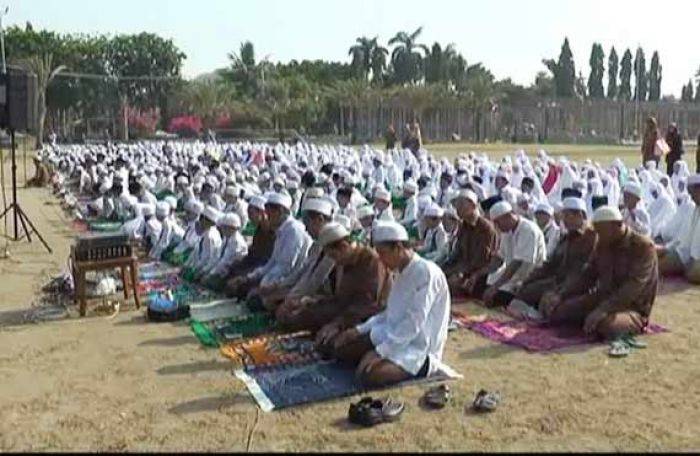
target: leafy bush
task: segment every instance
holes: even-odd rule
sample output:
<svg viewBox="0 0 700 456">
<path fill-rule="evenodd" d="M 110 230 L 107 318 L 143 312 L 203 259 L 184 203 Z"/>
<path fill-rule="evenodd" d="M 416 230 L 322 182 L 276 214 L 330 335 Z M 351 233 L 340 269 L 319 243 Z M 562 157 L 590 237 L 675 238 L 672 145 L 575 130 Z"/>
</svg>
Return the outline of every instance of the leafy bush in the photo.
<svg viewBox="0 0 700 456">
<path fill-rule="evenodd" d="M 175 133 L 182 137 L 197 137 L 201 132 L 203 127 L 202 125 L 202 121 L 198 116 L 190 115 L 185 115 L 181 116 L 175 117 L 170 120 L 167 131 L 171 133 Z"/>
</svg>

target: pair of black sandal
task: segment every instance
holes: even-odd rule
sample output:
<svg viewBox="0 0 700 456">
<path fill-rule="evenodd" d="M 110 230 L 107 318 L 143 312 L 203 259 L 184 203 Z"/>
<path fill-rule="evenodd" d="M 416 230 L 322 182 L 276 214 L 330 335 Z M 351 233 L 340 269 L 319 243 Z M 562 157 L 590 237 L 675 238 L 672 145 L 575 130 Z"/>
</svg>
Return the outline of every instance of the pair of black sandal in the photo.
<svg viewBox="0 0 700 456">
<path fill-rule="evenodd" d="M 398 421 L 405 408 L 403 402 L 393 400 L 388 398 L 384 399 L 375 399 L 371 397 L 364 397 L 359 402 L 351 404 L 349 409 L 348 418 L 351 423 L 367 427 L 371 427 L 381 423 Z"/>
</svg>

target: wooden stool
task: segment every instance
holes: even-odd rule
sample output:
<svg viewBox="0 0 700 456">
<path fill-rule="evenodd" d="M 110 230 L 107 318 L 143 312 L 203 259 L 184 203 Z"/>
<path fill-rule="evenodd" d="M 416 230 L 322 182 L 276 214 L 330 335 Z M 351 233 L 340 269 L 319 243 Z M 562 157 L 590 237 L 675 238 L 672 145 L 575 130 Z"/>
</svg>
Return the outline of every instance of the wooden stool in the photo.
<svg viewBox="0 0 700 456">
<path fill-rule="evenodd" d="M 132 256 L 117 258 L 95 261 L 77 261 L 75 254 L 75 247 L 71 247 L 72 273 L 75 290 L 74 293 L 74 301 L 80 304 L 80 315 L 85 316 L 87 308 L 86 287 L 86 282 L 85 278 L 88 271 L 98 271 L 119 268 L 121 271 L 125 301 L 129 299 L 129 288 L 133 286 L 134 298 L 137 309 L 140 308 L 140 300 L 138 292 L 138 261 L 136 256 Z M 129 268 L 129 274 L 126 273 Z"/>
</svg>

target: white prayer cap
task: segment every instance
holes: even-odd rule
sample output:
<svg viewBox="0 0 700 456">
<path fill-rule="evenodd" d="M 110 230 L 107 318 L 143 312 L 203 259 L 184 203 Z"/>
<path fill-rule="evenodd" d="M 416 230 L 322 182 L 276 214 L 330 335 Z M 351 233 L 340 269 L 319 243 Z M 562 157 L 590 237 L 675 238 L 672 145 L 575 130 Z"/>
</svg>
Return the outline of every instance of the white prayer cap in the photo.
<svg viewBox="0 0 700 456">
<path fill-rule="evenodd" d="M 230 227 L 235 228 L 241 228 L 241 221 L 239 216 L 235 213 L 230 212 L 222 215 L 218 221 L 218 225 Z"/>
<path fill-rule="evenodd" d="M 112 187 L 112 185 L 110 181 L 109 180 L 105 180 L 100 186 L 99 188 L 99 192 L 102 194 L 104 194 L 108 192 Z"/>
<path fill-rule="evenodd" d="M 358 219 L 362 219 L 366 217 L 372 216 L 375 214 L 374 209 L 372 206 L 368 205 L 361 207 L 357 210 L 357 215 Z"/>
<path fill-rule="evenodd" d="M 179 184 L 184 185 L 188 184 L 189 181 L 187 177 L 182 175 L 177 178 L 176 183 Z"/>
<path fill-rule="evenodd" d="M 407 192 L 414 194 L 417 192 L 418 188 L 417 183 L 411 180 L 409 180 L 404 183 L 403 188 L 404 191 Z"/>
<path fill-rule="evenodd" d="M 170 213 L 171 207 L 167 202 L 163 201 L 159 201 L 156 205 L 156 215 L 160 217 L 165 217 Z"/>
<path fill-rule="evenodd" d="M 143 203 L 142 206 L 142 213 L 144 217 L 151 216 L 155 214 L 155 208 L 153 204 Z"/>
<path fill-rule="evenodd" d="M 408 234 L 405 228 L 398 223 L 389 221 L 377 221 L 373 227 L 372 232 L 372 237 L 373 243 L 394 242 L 408 241 Z"/>
<path fill-rule="evenodd" d="M 347 216 L 341 214 L 337 214 L 334 218 L 334 221 L 342 225 L 346 230 L 351 231 L 352 229 L 352 220 Z"/>
<path fill-rule="evenodd" d="M 270 192 L 267 198 L 266 205 L 270 204 L 271 205 L 278 205 L 283 207 L 288 210 L 291 208 L 292 202 L 292 198 L 286 193 Z"/>
<path fill-rule="evenodd" d="M 177 198 L 174 196 L 168 196 L 164 198 L 164 201 L 170 205 L 172 210 L 176 210 L 178 202 Z"/>
<path fill-rule="evenodd" d="M 687 187 L 700 185 L 700 172 L 696 174 L 692 175 L 687 178 Z"/>
<path fill-rule="evenodd" d="M 257 195 L 253 195 L 248 202 L 249 206 L 256 208 L 263 211 L 265 210 L 265 206 L 266 200 L 263 196 Z"/>
<path fill-rule="evenodd" d="M 453 201 L 460 198 L 464 198 L 472 202 L 476 205 L 478 205 L 478 197 L 474 191 L 467 189 L 462 189 L 452 195 L 449 201 Z"/>
<path fill-rule="evenodd" d="M 554 211 L 551 205 L 547 203 L 541 203 L 537 205 L 535 209 L 535 213 L 539 212 L 548 214 L 549 216 L 553 216 L 554 212 Z"/>
<path fill-rule="evenodd" d="M 641 199 L 642 197 L 642 189 L 641 185 L 635 182 L 629 182 L 625 184 L 624 189 L 623 188 L 624 193 L 628 193 L 633 195 Z"/>
<path fill-rule="evenodd" d="M 319 213 L 327 217 L 331 217 L 333 209 L 333 205 L 328 200 L 321 198 L 307 198 L 304 202 L 302 209 L 304 211 L 310 211 Z"/>
<path fill-rule="evenodd" d="M 294 180 L 289 180 L 286 185 L 287 189 L 292 190 L 296 190 L 299 188 L 299 184 L 298 181 Z"/>
<path fill-rule="evenodd" d="M 196 214 L 194 215 L 199 215 L 203 212 L 204 208 L 204 204 L 199 201 L 195 200 L 191 200 L 185 205 L 185 209 L 190 212 Z"/>
<path fill-rule="evenodd" d="M 623 216 L 618 208 L 611 206 L 601 206 L 594 212 L 592 221 L 594 223 L 614 221 L 618 221 L 619 222 L 623 220 Z"/>
<path fill-rule="evenodd" d="M 580 211 L 586 214 L 587 210 L 586 203 L 581 198 L 573 197 L 568 197 L 563 200 L 562 205 L 562 210 L 573 210 Z"/>
<path fill-rule="evenodd" d="M 238 196 L 238 187 L 231 185 L 230 185 L 226 187 L 225 192 L 224 191 L 225 196 Z"/>
<path fill-rule="evenodd" d="M 424 216 L 427 217 L 437 217 L 441 218 L 444 214 L 444 210 L 438 205 L 436 204 L 432 204 L 427 208 L 425 209 Z"/>
<path fill-rule="evenodd" d="M 323 197 L 324 193 L 323 189 L 319 187 L 312 187 L 308 189 L 307 189 L 305 193 L 306 197 L 309 198 L 319 198 Z"/>
<path fill-rule="evenodd" d="M 448 206 L 445 210 L 443 217 L 448 217 L 459 220 L 459 217 L 454 207 L 450 206 Z"/>
<path fill-rule="evenodd" d="M 391 200 L 391 195 L 389 191 L 383 188 L 378 188 L 374 193 L 374 199 L 376 200 L 380 200 L 390 202 Z"/>
<path fill-rule="evenodd" d="M 489 213 L 491 219 L 494 220 L 504 215 L 511 213 L 513 209 L 512 208 L 511 204 L 505 201 L 501 201 L 491 206 Z"/>
<path fill-rule="evenodd" d="M 207 205 L 202 213 L 203 216 L 211 221 L 215 224 L 216 224 L 221 216 L 221 213 L 216 209 L 212 206 Z"/>
<path fill-rule="evenodd" d="M 341 223 L 336 222 L 332 222 L 323 227 L 319 235 L 318 241 L 321 246 L 325 247 L 331 244 L 347 237 L 351 234 Z"/>
</svg>

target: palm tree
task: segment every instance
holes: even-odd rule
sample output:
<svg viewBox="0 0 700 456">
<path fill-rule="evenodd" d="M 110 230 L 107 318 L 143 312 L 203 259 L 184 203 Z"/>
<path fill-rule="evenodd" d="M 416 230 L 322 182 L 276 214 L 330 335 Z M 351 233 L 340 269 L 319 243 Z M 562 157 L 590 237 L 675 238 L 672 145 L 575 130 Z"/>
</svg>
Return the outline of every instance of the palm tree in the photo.
<svg viewBox="0 0 700 456">
<path fill-rule="evenodd" d="M 480 62 L 467 68 L 464 93 L 468 106 L 474 111 L 475 138 L 476 142 L 481 141 L 481 122 L 482 114 L 485 109 L 490 109 L 497 101 L 500 96 L 494 82 L 495 78 L 491 72 L 483 67 Z"/>
<path fill-rule="evenodd" d="M 349 49 L 348 53 L 352 58 L 352 66 L 356 71 L 358 76 L 366 79 L 371 67 L 371 61 L 373 48 L 376 46 L 377 38 L 371 39 L 364 37 L 360 37 L 356 39 L 356 44 Z"/>
<path fill-rule="evenodd" d="M 49 85 L 58 74 L 67 68 L 65 65 L 53 66 L 53 54 L 46 53 L 40 56 L 36 55 L 32 56 L 19 62 L 24 69 L 35 74 L 37 78 L 38 94 L 38 119 L 37 130 L 36 147 L 40 149 L 43 145 L 43 131 L 47 109 L 46 104 L 46 93 Z"/>
<path fill-rule="evenodd" d="M 233 82 L 239 92 L 244 95 L 253 98 L 257 95 L 258 66 L 255 59 L 255 54 L 253 42 L 247 41 L 240 45 L 239 53 L 229 53 L 228 57 L 231 62 L 230 68 L 222 71 L 222 75 Z"/>
<path fill-rule="evenodd" d="M 387 66 L 387 59 L 389 52 L 386 48 L 376 44 L 376 37 L 375 40 L 375 45 L 372 51 L 371 59 L 372 77 L 373 82 L 378 84 L 382 84 L 384 80 L 384 76 Z"/>
<path fill-rule="evenodd" d="M 424 55 L 429 53 L 428 49 L 425 45 L 417 43 L 416 40 L 422 32 L 422 27 L 420 27 L 410 34 L 400 31 L 387 43 L 391 46 L 396 45 L 392 52 L 391 59 L 395 77 L 397 82 L 401 84 L 414 83 L 420 80 L 422 76 L 422 64 Z M 423 54 L 417 51 L 423 49 Z"/>
</svg>

